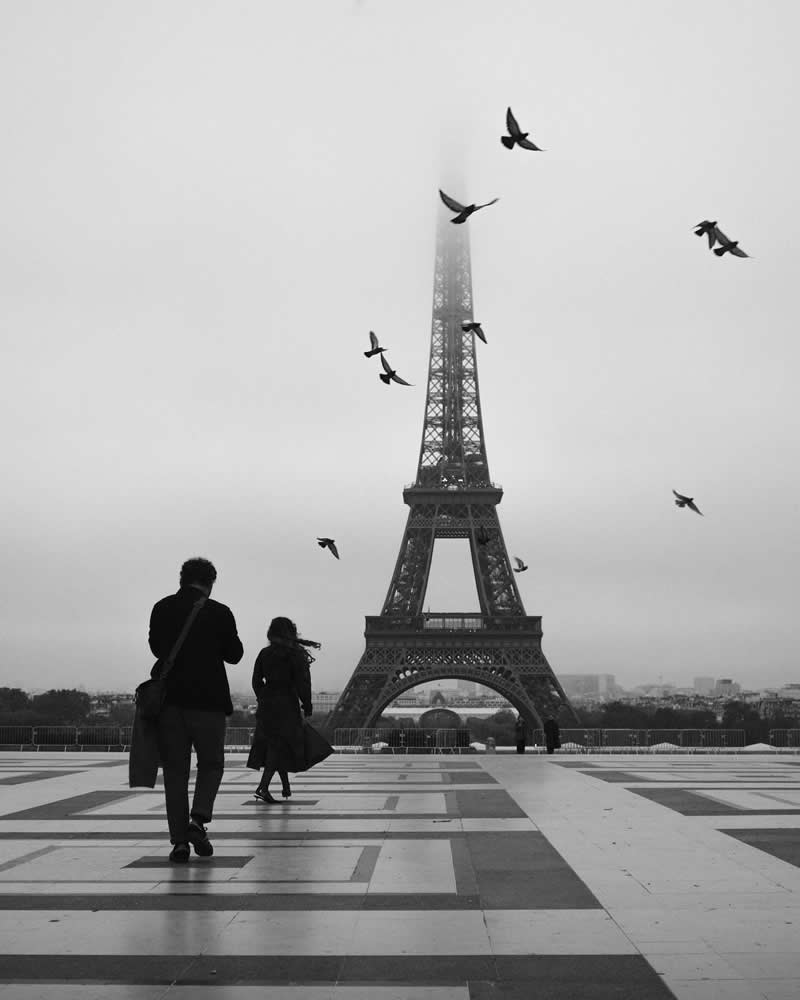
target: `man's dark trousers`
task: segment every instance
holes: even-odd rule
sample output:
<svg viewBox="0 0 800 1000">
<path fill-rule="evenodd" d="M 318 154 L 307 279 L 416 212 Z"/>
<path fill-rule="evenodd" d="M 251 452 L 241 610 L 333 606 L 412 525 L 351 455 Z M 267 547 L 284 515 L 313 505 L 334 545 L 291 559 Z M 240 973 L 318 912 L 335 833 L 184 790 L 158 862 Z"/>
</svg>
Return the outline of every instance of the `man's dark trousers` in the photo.
<svg viewBox="0 0 800 1000">
<path fill-rule="evenodd" d="M 166 807 L 171 844 L 187 843 L 190 814 L 188 794 L 192 747 L 194 746 L 197 756 L 197 771 L 191 815 L 205 824 L 212 819 L 214 801 L 221 782 L 224 769 L 224 749 L 226 718 L 225 712 L 185 708 L 166 704 L 158 717 L 158 741 L 164 779 Z"/>
</svg>

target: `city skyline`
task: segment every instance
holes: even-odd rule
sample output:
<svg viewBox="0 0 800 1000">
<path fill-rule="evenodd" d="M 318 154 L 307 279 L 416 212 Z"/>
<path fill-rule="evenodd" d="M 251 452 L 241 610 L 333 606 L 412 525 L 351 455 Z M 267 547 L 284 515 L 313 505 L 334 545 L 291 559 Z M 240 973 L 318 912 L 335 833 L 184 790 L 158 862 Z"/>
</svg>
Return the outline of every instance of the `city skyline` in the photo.
<svg viewBox="0 0 800 1000">
<path fill-rule="evenodd" d="M 479 347 L 480 390 L 492 477 L 505 488 L 500 515 L 509 552 L 529 563 L 518 582 L 528 614 L 543 616 L 543 650 L 556 675 L 611 672 L 625 688 L 642 675 L 734 677 L 747 688 L 778 685 L 797 677 L 794 622 L 797 419 L 792 374 L 800 362 L 793 296 L 798 257 L 790 223 L 800 144 L 786 124 L 799 100 L 792 39 L 800 26 L 800 9 L 784 3 L 763 9 L 710 0 L 685 16 L 661 0 L 633 13 L 628 2 L 510 5 L 503 19 L 487 6 L 313 3 L 308 8 L 247 5 L 234 15 L 217 3 L 88 7 L 46 2 L 1 10 L 0 115 L 8 141 L 0 167 L 3 361 L 0 398 L 10 486 L 0 501 L 5 553 L 0 649 L 5 684 L 134 689 L 151 668 L 146 625 L 154 601 L 177 588 L 179 565 L 194 554 L 210 557 L 220 572 L 213 596 L 233 608 L 245 647 L 245 660 L 229 670 L 232 686 L 244 690 L 271 617 L 286 613 L 323 646 L 311 671 L 317 687 L 342 690 L 363 649 L 364 617 L 381 609 L 406 515 L 401 488 L 414 478 L 423 416 L 439 186 L 466 200 L 500 202 L 470 219 L 475 313 L 488 337 Z M 474 611 L 477 605 L 469 557 L 463 549 L 437 542 L 426 603 L 435 611 Z M 717 219 L 754 257 L 717 259 L 691 229 L 703 218 Z M 384 386 L 364 354 L 371 329 L 412 387 Z M 546 152 L 506 151 L 499 142 L 509 104 Z M 672 489 L 695 497 L 704 517 L 673 505 Z M 341 561 L 317 546 L 317 536 L 335 537 Z"/>
</svg>

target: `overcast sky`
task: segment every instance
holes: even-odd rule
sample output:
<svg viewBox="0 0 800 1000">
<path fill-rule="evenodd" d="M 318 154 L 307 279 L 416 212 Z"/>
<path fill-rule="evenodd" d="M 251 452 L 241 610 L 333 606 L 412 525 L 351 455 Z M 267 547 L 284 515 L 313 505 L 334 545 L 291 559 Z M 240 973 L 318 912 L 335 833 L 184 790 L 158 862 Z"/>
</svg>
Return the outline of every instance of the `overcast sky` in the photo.
<svg viewBox="0 0 800 1000">
<path fill-rule="evenodd" d="M 728 675 L 751 687 L 800 680 L 797 649 L 798 470 L 798 83 L 796 55 L 800 8 L 789 0 L 467 2 L 6 0 L 0 7 L 0 282 L 3 576 L 0 610 L 0 685 L 131 690 L 151 666 L 146 627 L 153 602 L 175 589 L 181 561 L 202 554 L 218 565 L 215 598 L 231 605 L 245 646 L 245 660 L 229 671 L 234 688 L 244 689 L 270 617 L 285 613 L 324 646 L 313 668 L 317 689 L 340 690 L 364 651 L 364 616 L 380 612 L 406 522 L 401 488 L 415 477 L 425 403 L 438 186 L 455 179 L 460 201 L 501 200 L 470 219 L 475 316 L 484 323 L 489 345 L 478 344 L 481 396 L 490 472 L 506 491 L 499 513 L 507 545 L 531 567 L 517 578 L 527 613 L 543 615 L 543 648 L 556 673 L 610 672 L 623 684 Z M 478 608 L 465 542 L 439 542 L 425 605 L 437 612 Z M 753 259 L 715 258 L 691 228 L 703 218 L 714 219 Z M 384 386 L 364 355 L 369 329 L 377 331 L 395 367 L 414 387 Z M 508 104 L 543 152 L 505 151 L 499 141 Z M 695 497 L 704 517 L 673 506 L 671 488 Z M 342 561 L 316 546 L 317 534 L 336 538 Z"/>
</svg>

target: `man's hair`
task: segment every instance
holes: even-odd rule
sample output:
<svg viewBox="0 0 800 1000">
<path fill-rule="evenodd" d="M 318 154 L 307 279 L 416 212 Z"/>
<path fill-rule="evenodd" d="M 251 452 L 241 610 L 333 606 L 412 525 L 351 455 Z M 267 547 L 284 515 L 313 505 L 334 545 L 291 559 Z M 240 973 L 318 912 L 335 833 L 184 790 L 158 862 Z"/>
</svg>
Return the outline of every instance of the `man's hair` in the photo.
<svg viewBox="0 0 800 1000">
<path fill-rule="evenodd" d="M 285 617 L 277 617 L 272 620 L 268 629 L 267 636 L 268 640 L 279 639 L 290 642 L 297 640 L 297 628 L 294 622 Z"/>
<path fill-rule="evenodd" d="M 211 587 L 215 581 L 217 576 L 217 572 L 213 564 L 207 559 L 200 557 L 196 557 L 185 561 L 181 568 L 180 575 L 180 586 L 195 584 L 199 584 L 205 587 Z"/>
</svg>

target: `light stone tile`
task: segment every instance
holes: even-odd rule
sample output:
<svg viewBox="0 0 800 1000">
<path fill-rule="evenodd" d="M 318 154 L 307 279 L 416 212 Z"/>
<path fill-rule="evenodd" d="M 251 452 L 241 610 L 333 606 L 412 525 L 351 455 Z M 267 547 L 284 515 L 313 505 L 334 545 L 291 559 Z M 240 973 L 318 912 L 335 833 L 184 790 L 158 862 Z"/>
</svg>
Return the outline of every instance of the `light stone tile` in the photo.
<svg viewBox="0 0 800 1000">
<path fill-rule="evenodd" d="M 85 911 L 25 910 L 0 912 L 0 938 L 7 953 L 25 955 L 81 955 L 90 947 L 92 954 L 112 955 L 199 954 L 205 951 L 231 921 L 234 914 L 228 912 L 180 911 L 180 915 L 169 911 Z"/>
<path fill-rule="evenodd" d="M 647 959 L 656 972 L 663 977 L 682 981 L 701 980 L 740 980 L 744 977 L 741 971 L 713 952 L 702 954 L 690 954 L 674 953 L 646 954 Z"/>
<path fill-rule="evenodd" d="M 369 886 L 369 893 L 383 892 L 456 893 L 456 885 L 451 848 L 449 840 L 406 840 L 395 839 L 383 841 Z"/>
<path fill-rule="evenodd" d="M 744 976 L 750 979 L 800 979 L 800 950 L 779 953 L 747 952 L 722 953 L 721 957 Z"/>
<path fill-rule="evenodd" d="M 590 910 L 563 910 L 549 911 L 491 910 L 484 913 L 493 954 L 635 954 L 639 951 L 612 919 L 604 911 Z"/>
<path fill-rule="evenodd" d="M 380 911 L 359 912 L 352 954 L 360 955 L 487 955 L 492 953 L 482 911 Z"/>
<path fill-rule="evenodd" d="M 289 911 L 269 913 L 247 911 L 239 913 L 229 920 L 223 930 L 202 949 L 207 955 L 336 955 L 359 954 L 352 949 L 359 911 L 336 910 L 332 911 Z"/>
<path fill-rule="evenodd" d="M 753 983 L 743 980 L 710 980 L 706 981 L 665 979 L 666 984 L 673 992 L 677 1000 L 764 1000 L 764 993 Z"/>
<path fill-rule="evenodd" d="M 800 977 L 792 979 L 774 980 L 758 980 L 757 984 L 766 1000 L 796 1000 L 800 995 Z"/>
</svg>

